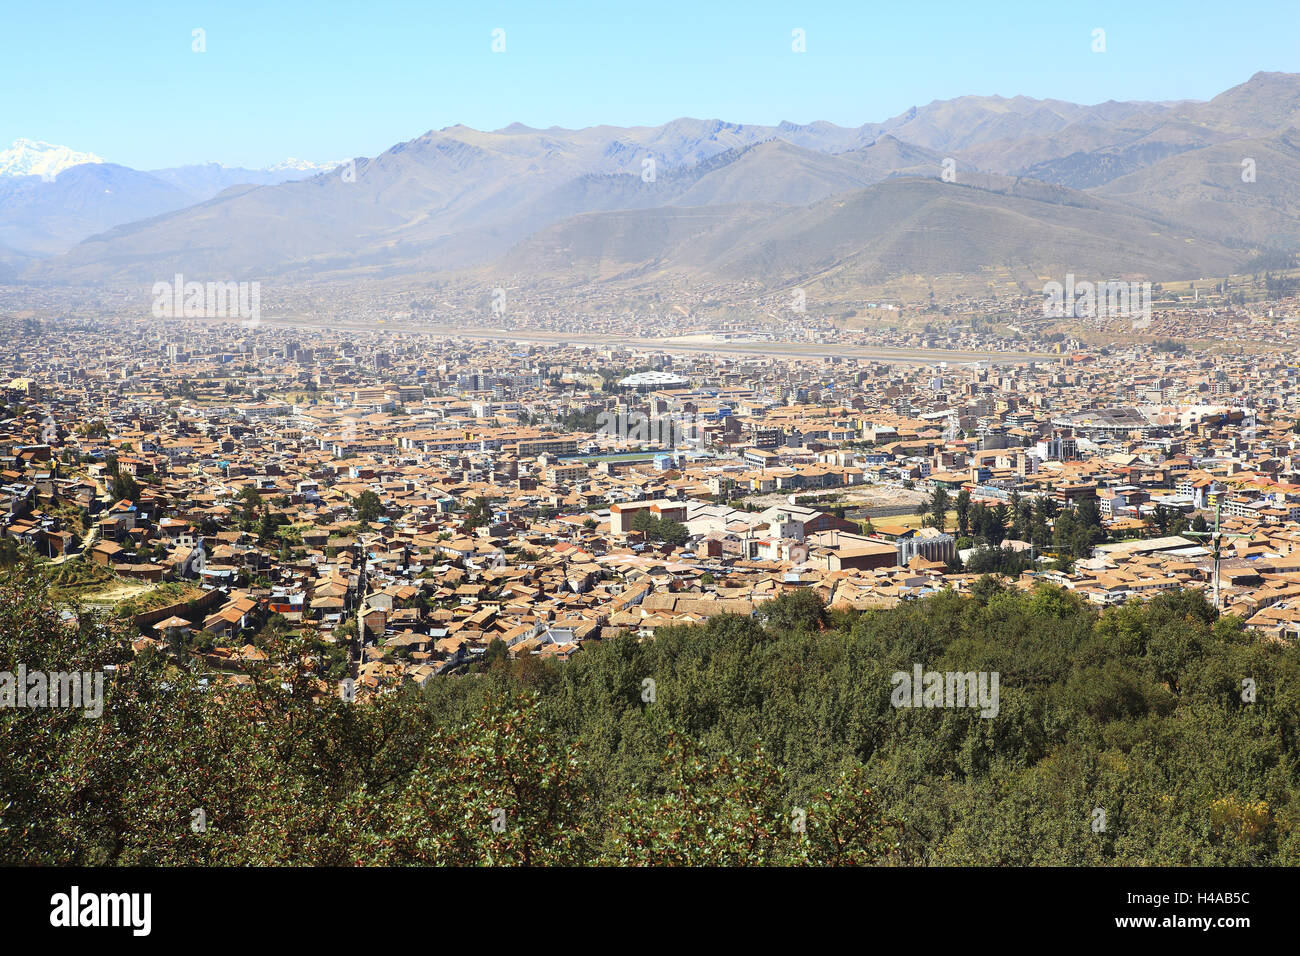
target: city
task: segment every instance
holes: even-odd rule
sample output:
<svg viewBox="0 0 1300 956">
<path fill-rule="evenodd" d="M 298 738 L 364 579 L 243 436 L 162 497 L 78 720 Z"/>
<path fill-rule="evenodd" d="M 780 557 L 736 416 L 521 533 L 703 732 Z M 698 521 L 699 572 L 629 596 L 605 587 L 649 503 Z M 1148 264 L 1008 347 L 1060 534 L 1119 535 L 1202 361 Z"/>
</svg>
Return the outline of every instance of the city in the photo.
<svg viewBox="0 0 1300 956">
<path fill-rule="evenodd" d="M 299 1 L 101 5 L 72 0 L 58 9 L 14 8 L 0 24 L 0 530 L 0 835 L 1 911 L 22 935 L 183 939 L 210 928 L 347 946 L 358 919 L 408 917 L 411 882 L 489 906 L 564 870 L 598 870 L 634 900 L 648 878 L 687 916 L 716 917 L 713 895 L 689 887 L 723 869 L 771 900 L 763 930 L 806 898 L 977 944 L 1007 936 L 1106 938 L 1151 928 L 1244 934 L 1288 925 L 1280 877 L 1300 863 L 1300 74 L 1286 0 L 1228 15 L 1158 0 L 1061 12 L 1033 0 L 913 8 L 839 3 L 623 7 L 569 1 L 540 8 L 512 0 L 471 8 L 388 0 L 350 10 Z M 616 932 L 635 946 L 658 942 L 621 907 Z"/>
</svg>

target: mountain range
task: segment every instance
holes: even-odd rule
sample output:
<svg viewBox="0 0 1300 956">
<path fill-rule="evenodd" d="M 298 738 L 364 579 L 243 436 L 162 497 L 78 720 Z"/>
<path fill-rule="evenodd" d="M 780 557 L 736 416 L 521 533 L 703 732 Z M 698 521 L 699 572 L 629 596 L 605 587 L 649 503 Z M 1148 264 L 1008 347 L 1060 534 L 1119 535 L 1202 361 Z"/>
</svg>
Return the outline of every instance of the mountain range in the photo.
<svg viewBox="0 0 1300 956">
<path fill-rule="evenodd" d="M 1300 247 L 1300 75 L 1263 72 L 1207 102 L 1110 102 L 1089 106 L 1023 97 L 965 96 L 911 109 L 882 123 L 846 128 L 823 122 L 764 126 L 682 118 L 657 127 L 533 128 L 517 124 L 490 133 L 454 125 L 327 171 L 274 183 L 276 175 L 201 166 L 141 173 L 104 163 L 73 166 L 48 183 L 36 177 L 0 181 L 0 251 L 0 264 L 30 281 L 133 285 L 183 272 L 188 277 L 225 280 L 462 274 L 485 280 L 640 283 L 668 274 L 702 280 L 863 285 L 893 276 L 938 273 L 978 276 L 997 270 L 1026 283 L 1056 272 L 1162 280 L 1228 273 L 1263 249 Z"/>
<path fill-rule="evenodd" d="M 94 154 L 81 152 L 62 146 L 19 138 L 10 148 L 0 151 L 0 177 L 25 176 L 40 176 L 47 179 L 51 179 L 67 168 L 88 163 L 103 163 L 102 159 Z"/>
<path fill-rule="evenodd" d="M 66 251 L 79 241 L 120 224 L 136 221 L 203 202 L 238 184 L 273 185 L 318 174 L 334 167 L 292 159 L 260 171 L 211 163 L 144 171 L 110 163 L 95 155 L 38 141 L 19 139 L 8 149 L 0 152 L 0 244 L 25 257 L 52 255 Z M 0 270 L 4 269 L 5 253 L 0 250 Z"/>
</svg>

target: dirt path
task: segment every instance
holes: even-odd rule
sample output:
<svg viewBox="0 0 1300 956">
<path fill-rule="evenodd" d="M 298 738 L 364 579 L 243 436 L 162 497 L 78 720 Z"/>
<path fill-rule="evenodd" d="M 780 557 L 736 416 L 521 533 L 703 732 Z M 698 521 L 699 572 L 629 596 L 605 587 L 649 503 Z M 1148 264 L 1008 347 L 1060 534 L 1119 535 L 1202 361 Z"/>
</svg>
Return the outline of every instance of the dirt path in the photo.
<svg viewBox="0 0 1300 956">
<path fill-rule="evenodd" d="M 68 561 L 74 560 L 88 553 L 95 545 L 99 532 L 99 525 L 94 525 L 87 534 L 82 544 L 81 550 L 63 555 L 50 561 L 49 564 L 57 566 Z"/>
<path fill-rule="evenodd" d="M 123 583 L 114 585 L 102 591 L 86 594 L 81 597 L 81 603 L 90 605 L 103 606 L 111 606 L 135 597 L 154 588 L 155 584 L 147 583 Z"/>
</svg>

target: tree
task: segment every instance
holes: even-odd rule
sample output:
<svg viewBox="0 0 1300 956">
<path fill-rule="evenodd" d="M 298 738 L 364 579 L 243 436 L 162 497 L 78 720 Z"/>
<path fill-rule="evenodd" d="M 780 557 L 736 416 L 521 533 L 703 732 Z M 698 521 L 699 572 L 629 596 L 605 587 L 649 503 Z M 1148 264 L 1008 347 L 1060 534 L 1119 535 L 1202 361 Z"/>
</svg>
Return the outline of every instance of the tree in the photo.
<svg viewBox="0 0 1300 956">
<path fill-rule="evenodd" d="M 1041 551 L 1046 549 L 1051 538 L 1048 526 L 1048 497 L 1040 496 L 1032 503 L 1032 511 L 1029 528 L 1030 542 L 1037 550 Z"/>
<path fill-rule="evenodd" d="M 493 638 L 485 650 L 481 662 L 482 668 L 487 669 L 499 663 L 508 663 L 510 659 L 508 648 L 504 641 L 499 638 Z"/>
<path fill-rule="evenodd" d="M 648 537 L 653 529 L 657 527 L 658 519 L 653 516 L 648 509 L 639 509 L 633 516 L 630 526 L 631 530 L 640 532 L 644 534 Z"/>
<path fill-rule="evenodd" d="M 1074 510 L 1067 510 L 1058 516 L 1053 523 L 1053 548 L 1059 555 L 1074 557 L 1075 528 L 1078 524 Z"/>
<path fill-rule="evenodd" d="M 364 490 L 353 500 L 353 507 L 359 521 L 367 525 L 385 514 L 385 509 L 379 496 L 373 490 Z"/>
<path fill-rule="evenodd" d="M 583 775 L 579 771 L 580 751 L 575 743 L 556 748 L 534 696 L 520 695 L 493 700 L 468 722 L 431 739 L 424 756 L 387 807 L 370 807 L 362 828 L 364 858 L 369 862 L 429 865 L 574 865 L 591 860 L 592 848 Z"/>
<path fill-rule="evenodd" d="M 1020 540 L 1031 540 L 1034 526 L 1035 512 L 1033 502 L 1029 500 L 1021 500 L 1016 510 L 1015 537 Z"/>
<path fill-rule="evenodd" d="M 65 607 L 49 596 L 47 575 L 26 560 L 0 572 L 0 674 L 70 668 L 104 674 L 102 712 L 92 720 L 73 708 L 0 706 L 0 859 L 19 865 L 776 864 L 1291 866 L 1299 864 L 1300 645 L 1262 641 L 1232 615 L 1219 615 L 1195 589 L 1102 610 L 1062 589 L 1040 586 L 1027 593 L 983 576 L 966 596 L 949 591 L 866 612 L 825 614 L 814 591 L 796 591 L 760 606 L 762 620 L 721 613 L 698 625 L 663 627 L 649 641 L 627 634 L 589 642 L 569 661 L 503 657 L 471 678 L 440 677 L 346 700 L 336 684 L 349 676 L 346 647 L 325 645 L 308 626 L 271 621 L 257 637 L 268 661 L 249 665 L 237 693 L 217 672 L 201 676 L 164 654 L 131 651 L 139 632 L 127 622 Z M 973 707 L 908 708 L 891 701 L 891 683 L 919 663 L 938 671 L 1000 673 L 998 713 L 988 719 Z M 1109 812 L 1104 833 L 1088 828 L 1097 806 Z M 1263 690 L 1258 701 L 1243 699 L 1243 674 Z M 15 692 L 0 676 L 0 696 Z"/>
<path fill-rule="evenodd" d="M 1169 533 L 1171 522 L 1171 516 L 1169 510 L 1162 504 L 1157 504 L 1153 516 L 1153 522 L 1160 535 L 1164 536 Z"/>
<path fill-rule="evenodd" d="M 996 529 L 997 535 L 997 543 L 1006 538 L 1006 533 L 1009 527 L 1009 520 L 1011 516 L 1010 510 L 1007 504 L 999 502 L 992 510 L 995 522 L 991 525 Z"/>
<path fill-rule="evenodd" d="M 972 529 L 976 537 L 992 547 L 999 547 L 1006 536 L 1005 524 L 1006 510 L 1005 504 L 990 508 L 982 502 L 978 502 L 972 507 L 971 516 Z"/>
<path fill-rule="evenodd" d="M 840 865 L 876 865 L 905 862 L 909 855 L 903 844 L 904 826 L 889 818 L 865 781 L 866 774 L 859 767 L 840 777 L 833 787 L 820 790 L 797 803 L 784 795 L 788 792 L 787 774 L 774 764 L 760 745 L 740 757 L 728 754 L 709 761 L 683 736 L 671 735 L 663 773 L 672 782 L 663 797 L 639 797 L 614 817 L 609 862 L 619 865 L 702 866 L 802 865 L 813 863 Z"/>
<path fill-rule="evenodd" d="M 241 489 L 235 499 L 242 503 L 242 515 L 245 521 L 251 521 L 255 519 L 262 502 L 261 494 L 255 486 L 249 485 Z"/>
<path fill-rule="evenodd" d="M 986 574 L 996 573 L 1014 577 L 1034 567 L 1034 562 L 1027 553 L 1009 546 L 996 548 L 990 547 L 977 548 L 966 559 L 963 569 L 969 573 Z"/>
<path fill-rule="evenodd" d="M 1098 503 L 1095 498 L 1088 497 L 1080 500 L 1075 509 L 1080 522 L 1086 526 L 1098 528 L 1102 527 L 1102 520 Z"/>
<path fill-rule="evenodd" d="M 642 533 L 648 541 L 665 543 L 673 547 L 679 547 L 689 539 L 689 531 L 684 525 L 671 519 L 656 518 L 646 508 L 635 512 L 630 526 L 632 530 Z"/>
<path fill-rule="evenodd" d="M 120 470 L 113 479 L 111 487 L 111 496 L 117 500 L 127 500 L 135 502 L 139 500 L 140 486 L 131 475 Z"/>
<path fill-rule="evenodd" d="M 467 513 L 464 524 L 465 530 L 472 530 L 476 528 L 490 526 L 494 516 L 489 500 L 484 497 L 479 497 Z"/>
<path fill-rule="evenodd" d="M 825 603 L 815 591 L 809 588 L 798 588 L 766 602 L 759 607 L 758 618 L 767 629 L 781 632 L 806 631 L 818 631 L 827 621 L 827 609 Z"/>
<path fill-rule="evenodd" d="M 660 519 L 656 533 L 657 539 L 674 548 L 684 545 L 689 538 L 689 532 L 685 525 L 672 519 Z"/>
<path fill-rule="evenodd" d="M 278 528 L 288 524 L 288 518 L 283 515 L 274 515 L 268 512 L 262 515 L 259 524 L 259 540 L 264 544 L 274 539 Z"/>
<path fill-rule="evenodd" d="M 971 529 L 970 523 L 971 501 L 971 496 L 968 489 L 963 488 L 957 493 L 955 506 L 958 531 L 961 536 L 969 536 Z"/>
<path fill-rule="evenodd" d="M 937 529 L 942 532 L 945 528 L 949 506 L 949 494 L 944 486 L 938 485 L 934 489 L 928 502 L 923 502 L 917 509 L 917 514 L 927 515 L 926 524 Z"/>
</svg>

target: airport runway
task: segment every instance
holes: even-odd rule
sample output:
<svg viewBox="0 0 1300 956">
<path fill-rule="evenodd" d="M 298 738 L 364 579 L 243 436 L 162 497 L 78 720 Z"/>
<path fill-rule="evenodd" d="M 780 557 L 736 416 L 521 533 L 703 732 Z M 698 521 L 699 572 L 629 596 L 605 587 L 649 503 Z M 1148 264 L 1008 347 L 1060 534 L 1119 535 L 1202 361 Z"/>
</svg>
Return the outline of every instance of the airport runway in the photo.
<svg viewBox="0 0 1300 956">
<path fill-rule="evenodd" d="M 782 342 L 778 341 L 720 342 L 680 341 L 675 339 L 587 335 L 525 330 L 437 327 L 406 321 L 387 321 L 383 325 L 342 323 L 324 324 L 313 319 L 263 318 L 261 325 L 343 332 L 349 331 L 411 333 L 443 337 L 540 344 L 597 347 L 619 346 L 674 354 L 757 355 L 786 358 L 853 358 L 910 364 L 958 363 L 1013 364 L 1028 361 L 1050 361 L 1059 357 L 1049 353 L 1017 352 L 994 352 L 850 345 L 837 343 Z"/>
</svg>

